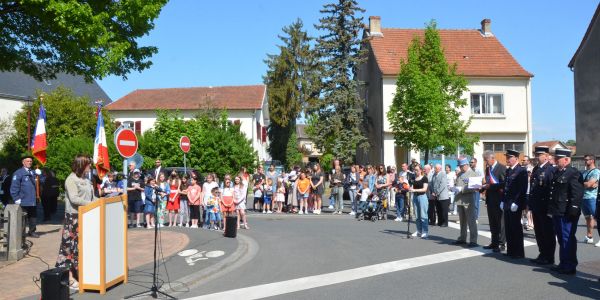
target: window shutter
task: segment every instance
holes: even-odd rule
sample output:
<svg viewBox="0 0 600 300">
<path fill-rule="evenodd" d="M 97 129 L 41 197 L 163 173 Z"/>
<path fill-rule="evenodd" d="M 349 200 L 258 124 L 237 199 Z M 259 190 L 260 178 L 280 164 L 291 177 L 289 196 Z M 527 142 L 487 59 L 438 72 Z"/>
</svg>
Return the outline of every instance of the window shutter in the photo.
<svg viewBox="0 0 600 300">
<path fill-rule="evenodd" d="M 257 120 L 256 125 L 256 129 L 257 135 L 256 139 L 259 141 L 261 141 L 262 132 L 262 128 L 259 122 Z"/>
<path fill-rule="evenodd" d="M 262 143 L 266 143 L 267 139 L 267 127 L 265 126 L 263 127 L 262 128 Z"/>
<path fill-rule="evenodd" d="M 141 135 L 141 121 L 135 121 L 134 130 L 135 134 L 137 135 Z"/>
</svg>

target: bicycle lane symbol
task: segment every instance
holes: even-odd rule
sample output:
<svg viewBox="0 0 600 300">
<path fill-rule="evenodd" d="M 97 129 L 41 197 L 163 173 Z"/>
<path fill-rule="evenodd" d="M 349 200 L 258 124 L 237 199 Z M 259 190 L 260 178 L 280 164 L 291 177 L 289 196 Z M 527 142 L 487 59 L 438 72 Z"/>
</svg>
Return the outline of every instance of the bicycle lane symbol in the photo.
<svg viewBox="0 0 600 300">
<path fill-rule="evenodd" d="M 225 253 L 226 252 L 220 250 L 208 251 L 200 251 L 196 249 L 188 249 L 182 251 L 178 253 L 178 256 L 184 257 L 186 262 L 189 266 L 193 266 L 198 261 L 211 259 L 209 258 L 216 258 L 224 255 Z"/>
</svg>

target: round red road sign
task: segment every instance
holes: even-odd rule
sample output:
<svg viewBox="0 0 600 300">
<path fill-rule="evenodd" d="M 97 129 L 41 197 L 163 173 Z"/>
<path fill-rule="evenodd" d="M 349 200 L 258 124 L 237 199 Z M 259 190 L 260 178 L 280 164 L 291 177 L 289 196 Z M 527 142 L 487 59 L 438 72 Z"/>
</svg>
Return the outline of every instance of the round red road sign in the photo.
<svg viewBox="0 0 600 300">
<path fill-rule="evenodd" d="M 184 153 L 188 153 L 190 151 L 190 147 L 191 145 L 189 137 L 185 136 L 183 136 L 180 138 L 180 142 L 179 145 L 181 149 Z"/>
<path fill-rule="evenodd" d="M 137 151 L 138 147 L 138 140 L 133 130 L 127 129 L 121 129 L 116 133 L 115 137 L 115 141 L 116 147 L 120 155 L 125 158 L 129 158 L 135 155 Z"/>
</svg>

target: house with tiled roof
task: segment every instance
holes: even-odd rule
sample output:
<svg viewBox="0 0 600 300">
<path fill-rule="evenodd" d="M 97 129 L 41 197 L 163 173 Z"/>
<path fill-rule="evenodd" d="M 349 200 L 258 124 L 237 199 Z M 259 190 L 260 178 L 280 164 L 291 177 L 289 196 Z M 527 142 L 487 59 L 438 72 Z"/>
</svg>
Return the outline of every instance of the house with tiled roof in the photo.
<svg viewBox="0 0 600 300">
<path fill-rule="evenodd" d="M 156 114 L 158 110 L 178 111 L 186 119 L 192 119 L 198 112 L 208 109 L 225 109 L 228 113 L 228 118 L 231 122 L 240 124 L 240 129 L 251 141 L 261 160 L 269 160 L 267 149 L 268 143 L 267 128 L 269 121 L 266 87 L 265 85 L 201 87 L 148 89 L 136 90 L 128 94 L 106 106 L 112 117 L 116 122 L 128 124 L 137 134 L 141 134 L 145 131 L 153 128 L 157 118 Z"/>
<path fill-rule="evenodd" d="M 531 80 L 533 75 L 522 67 L 491 31 L 491 21 L 484 18 L 479 29 L 456 30 L 438 29 L 448 64 L 456 64 L 458 73 L 462 74 L 468 82 L 467 90 L 463 95 L 469 104 L 460 110 L 462 120 L 473 119 L 467 132 L 480 135 L 480 142 L 474 146 L 474 156 L 480 158 L 484 150 L 495 151 L 502 160 L 505 149 L 515 149 L 525 153 L 531 153 Z M 409 162 L 411 158 L 422 159 L 424 154 L 396 146 L 387 115 L 396 92 L 396 81 L 402 59 L 407 59 L 409 45 L 415 36 L 424 36 L 424 29 L 381 28 L 381 18 L 372 16 L 365 31 L 367 41 L 364 45 L 368 53 L 367 60 L 358 68 L 356 79 L 363 82 L 360 93 L 365 102 L 366 123 L 367 133 L 372 150 L 367 153 L 357 153 L 358 162 L 394 165 Z M 437 160 L 435 154 L 429 158 Z"/>
<path fill-rule="evenodd" d="M 560 141 L 556 140 L 551 140 L 553 141 L 539 141 L 534 143 L 531 148 L 533 151 L 536 147 L 541 146 L 543 146 L 548 147 L 551 154 L 553 154 L 556 150 L 557 149 L 570 149 L 573 151 L 570 146 Z M 531 153 L 532 155 L 535 153 Z"/>
</svg>

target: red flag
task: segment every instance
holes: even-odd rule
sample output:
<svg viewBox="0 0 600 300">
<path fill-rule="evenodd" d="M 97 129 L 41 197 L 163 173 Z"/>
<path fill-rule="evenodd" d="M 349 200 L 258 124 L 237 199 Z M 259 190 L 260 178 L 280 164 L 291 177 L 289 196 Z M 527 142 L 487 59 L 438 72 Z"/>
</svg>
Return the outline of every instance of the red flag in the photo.
<svg viewBox="0 0 600 300">
<path fill-rule="evenodd" d="M 98 118 L 97 123 L 96 134 L 94 146 L 94 150 L 93 161 L 96 167 L 99 178 L 103 178 L 106 173 L 110 171 L 110 165 L 109 158 L 103 119 L 100 106 L 99 105 L 97 113 Z"/>
</svg>

